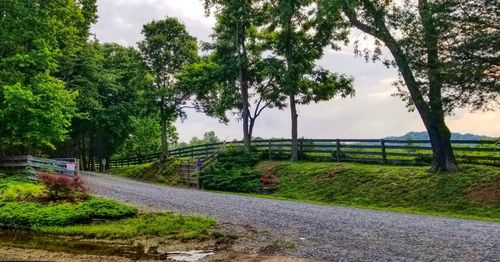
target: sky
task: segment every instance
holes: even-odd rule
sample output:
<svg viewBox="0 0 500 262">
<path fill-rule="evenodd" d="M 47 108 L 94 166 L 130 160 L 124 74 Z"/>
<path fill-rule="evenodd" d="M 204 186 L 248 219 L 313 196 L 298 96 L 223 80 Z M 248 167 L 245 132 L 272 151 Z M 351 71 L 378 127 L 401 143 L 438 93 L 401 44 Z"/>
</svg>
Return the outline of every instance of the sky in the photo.
<svg viewBox="0 0 500 262">
<path fill-rule="evenodd" d="M 346 99 L 335 99 L 322 103 L 299 106 L 299 137 L 312 138 L 379 138 L 390 136 L 402 135 L 410 131 L 425 131 L 424 127 L 420 118 L 416 112 L 408 112 L 403 102 L 397 98 L 390 95 L 397 90 L 391 85 L 397 78 L 397 70 L 388 69 L 379 63 L 366 63 L 363 58 L 355 57 L 352 48 L 348 46 L 339 51 L 327 50 L 324 57 L 317 64 L 332 71 L 353 76 L 357 96 Z M 141 30 L 143 25 L 151 21 L 171 16 L 177 17 L 184 22 L 189 32 L 202 41 L 208 41 L 215 21 L 214 17 L 206 17 L 202 0 L 98 0 L 98 22 L 92 27 L 92 31 L 101 42 L 114 42 L 127 46 L 136 46 L 136 43 L 142 40 Z M 227 125 L 198 112 L 188 111 L 188 119 L 182 122 L 178 121 L 176 125 L 181 141 L 188 141 L 194 136 L 202 137 L 204 132 L 213 131 L 223 140 L 242 139 L 242 125 L 234 119 Z M 500 111 L 471 113 L 466 110 L 460 110 L 446 120 L 451 132 L 468 133 L 500 137 Z M 282 111 L 273 109 L 264 111 L 257 121 L 253 135 L 267 138 L 290 137 L 290 112 L 286 109 Z M 353 37 L 363 40 L 363 34 L 353 31 Z"/>
</svg>

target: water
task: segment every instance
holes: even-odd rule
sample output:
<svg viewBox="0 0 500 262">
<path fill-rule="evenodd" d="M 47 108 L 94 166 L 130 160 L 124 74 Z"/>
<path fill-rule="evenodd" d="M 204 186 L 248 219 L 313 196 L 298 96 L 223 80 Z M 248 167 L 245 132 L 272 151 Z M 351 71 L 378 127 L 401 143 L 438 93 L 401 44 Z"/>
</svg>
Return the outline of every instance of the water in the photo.
<svg viewBox="0 0 500 262">
<path fill-rule="evenodd" d="M 131 245 L 107 242 L 93 242 L 82 240 L 37 233 L 27 231 L 11 230 L 0 230 L 0 246 L 4 246 L 20 248 L 44 250 L 54 252 L 61 252 L 79 255 L 116 256 L 125 257 L 134 260 L 162 260 L 169 259 L 177 261 L 195 262 L 207 256 L 215 254 L 212 250 L 202 250 L 180 251 L 161 253 L 157 252 L 158 247 L 154 248 L 140 244 Z"/>
</svg>

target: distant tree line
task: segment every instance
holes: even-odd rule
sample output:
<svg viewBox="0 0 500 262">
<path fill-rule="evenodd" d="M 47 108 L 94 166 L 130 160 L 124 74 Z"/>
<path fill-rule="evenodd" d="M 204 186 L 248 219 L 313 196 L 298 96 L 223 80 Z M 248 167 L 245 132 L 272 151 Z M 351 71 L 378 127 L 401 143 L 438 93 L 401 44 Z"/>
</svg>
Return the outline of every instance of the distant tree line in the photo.
<svg viewBox="0 0 500 262">
<path fill-rule="evenodd" d="M 406 102 L 408 109 L 418 112 L 427 130 L 433 149 L 432 171 L 457 171 L 458 167 L 450 141 L 451 133 L 444 119 L 458 109 L 493 110 L 499 107 L 499 55 L 498 8 L 494 1 L 480 0 L 412 0 L 408 1 L 348 0 L 204 0 L 206 12 L 217 17 L 209 43 L 201 43 L 191 36 L 182 22 L 173 17 L 152 21 L 142 28 L 143 39 L 136 48 L 110 43 L 101 43 L 91 37 L 88 29 L 97 20 L 95 0 L 3 0 L 0 7 L 0 154 L 65 154 L 78 156 L 86 169 L 95 169 L 96 163 L 117 156 L 144 155 L 160 149 L 165 159 L 171 147 L 180 146 L 174 123 L 187 117 L 186 109 L 190 108 L 226 123 L 233 117 L 240 121 L 245 150 L 250 151 L 258 118 L 268 109 L 290 110 L 292 149 L 291 160 L 298 160 L 298 106 L 330 100 L 336 97 L 348 98 L 354 95 L 353 78 L 318 67 L 317 62 L 328 49 L 338 50 L 352 39 L 350 32 L 355 28 L 372 37 L 374 49 L 361 49 L 354 40 L 355 54 L 374 62 L 398 69 L 400 77 L 396 84 L 399 97 Z M 208 132 L 202 139 L 194 138 L 190 144 L 219 141 L 214 132 Z M 383 54 L 384 49 L 392 53 L 390 58 Z"/>
</svg>

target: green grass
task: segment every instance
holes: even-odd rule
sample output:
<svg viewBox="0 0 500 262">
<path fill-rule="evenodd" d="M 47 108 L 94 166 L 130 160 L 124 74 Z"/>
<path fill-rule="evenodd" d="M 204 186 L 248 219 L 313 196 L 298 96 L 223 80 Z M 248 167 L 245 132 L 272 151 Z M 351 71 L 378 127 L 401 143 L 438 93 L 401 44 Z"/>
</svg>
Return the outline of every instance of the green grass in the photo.
<svg viewBox="0 0 500 262">
<path fill-rule="evenodd" d="M 296 200 L 327 204 L 341 205 L 389 210 L 404 212 L 429 214 L 500 221 L 500 169 L 496 167 L 467 165 L 461 165 L 461 172 L 452 174 L 427 173 L 428 167 L 410 167 L 339 163 L 323 163 L 301 162 L 296 163 L 267 161 L 259 164 L 257 168 L 263 172 L 273 169 L 280 181 L 279 190 L 269 196 L 275 198 Z"/>
<path fill-rule="evenodd" d="M 137 209 L 133 207 L 119 203 L 113 200 L 98 198 L 91 198 L 79 204 L 63 203 L 58 203 L 46 204 L 33 202 L 19 201 L 0 201 L 0 226 L 7 228 L 19 228 L 30 229 L 37 226 L 64 226 L 83 223 L 89 223 L 96 219 L 118 219 L 132 217 L 137 214 Z"/>
<path fill-rule="evenodd" d="M 107 173 L 114 175 L 126 177 L 131 178 L 140 178 L 140 176 L 144 170 L 148 169 L 153 164 L 149 163 L 145 163 L 147 164 L 134 165 L 130 166 L 118 167 L 107 170 Z"/>
<path fill-rule="evenodd" d="M 90 237 L 97 238 L 128 238 L 142 236 L 152 236 L 170 239 L 186 240 L 190 240 L 194 239 L 199 240 L 205 239 L 209 237 L 209 228 L 215 223 L 213 219 L 205 217 L 197 216 L 179 215 L 171 213 L 158 213 L 154 214 L 147 214 L 132 218 L 105 223 L 95 223 L 87 225 L 77 225 L 62 227 L 55 226 L 45 227 L 35 227 L 36 231 L 53 234 Z"/>
<path fill-rule="evenodd" d="M 151 182 L 172 186 L 178 186 L 180 183 L 180 179 L 178 175 L 180 167 L 180 159 L 171 159 L 167 162 L 159 162 L 128 166 L 109 169 L 107 173 L 114 175 L 130 178 Z"/>
<path fill-rule="evenodd" d="M 189 240 L 193 239 L 200 240 L 210 237 L 209 230 L 215 222 L 210 218 L 197 216 L 181 215 L 170 213 L 145 214 L 137 215 L 138 211 L 135 207 L 125 205 L 113 200 L 93 197 L 79 203 L 58 202 L 54 203 L 39 203 L 32 196 L 44 190 L 43 185 L 20 176 L 6 176 L 0 174 L 0 228 L 15 229 L 25 229 L 33 231 L 58 235 L 65 235 L 98 238 L 129 238 L 142 236 L 151 237 L 160 237 L 166 239 Z"/>
</svg>

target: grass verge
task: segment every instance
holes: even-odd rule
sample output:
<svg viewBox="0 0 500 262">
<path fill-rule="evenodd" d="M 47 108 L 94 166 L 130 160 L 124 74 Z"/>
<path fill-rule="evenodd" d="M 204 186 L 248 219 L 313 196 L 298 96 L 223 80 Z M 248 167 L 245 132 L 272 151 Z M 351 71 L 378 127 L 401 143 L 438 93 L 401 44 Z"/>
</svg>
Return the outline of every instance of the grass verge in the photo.
<svg viewBox="0 0 500 262">
<path fill-rule="evenodd" d="M 0 228 L 9 229 L 21 229 L 50 234 L 98 238 L 129 238 L 142 236 L 147 237 L 159 237 L 163 239 L 192 240 L 190 239 L 203 240 L 210 236 L 208 231 L 215 223 L 213 219 L 199 216 L 181 215 L 170 213 L 138 214 L 138 210 L 134 207 L 122 204 L 114 200 L 92 197 L 77 203 L 61 202 L 55 202 L 49 203 L 37 202 L 40 198 L 34 197 L 45 190 L 43 185 L 20 176 L 8 176 L 0 174 Z"/>
<path fill-rule="evenodd" d="M 214 220 L 206 217 L 196 216 L 181 215 L 170 213 L 158 213 L 154 214 L 143 214 L 136 217 L 105 223 L 96 223 L 85 225 L 77 225 L 62 227 L 55 226 L 43 227 L 35 227 L 36 231 L 53 234 L 62 235 L 78 236 L 98 238 L 128 238 L 142 236 L 149 236 L 160 237 L 170 239 L 183 240 L 200 240 L 207 239 L 209 235 L 208 229 L 214 224 Z"/>
<path fill-rule="evenodd" d="M 274 173 L 279 179 L 279 190 L 270 195 L 270 197 L 320 203 L 405 212 L 487 220 L 500 221 L 500 169 L 496 167 L 469 165 L 461 165 L 461 171 L 453 174 L 429 173 L 426 167 L 411 167 L 376 165 L 341 163 L 286 162 L 266 161 L 256 166 L 263 173 Z"/>
</svg>

